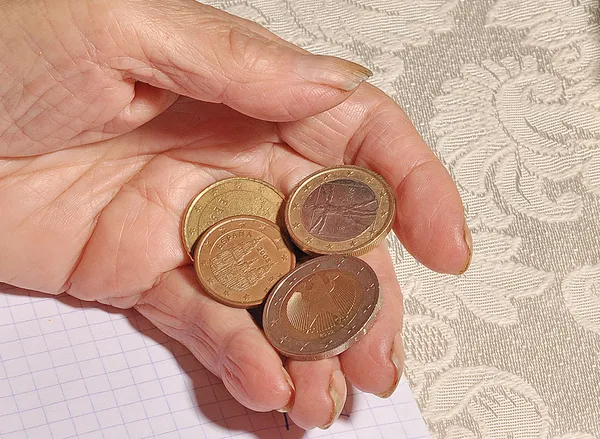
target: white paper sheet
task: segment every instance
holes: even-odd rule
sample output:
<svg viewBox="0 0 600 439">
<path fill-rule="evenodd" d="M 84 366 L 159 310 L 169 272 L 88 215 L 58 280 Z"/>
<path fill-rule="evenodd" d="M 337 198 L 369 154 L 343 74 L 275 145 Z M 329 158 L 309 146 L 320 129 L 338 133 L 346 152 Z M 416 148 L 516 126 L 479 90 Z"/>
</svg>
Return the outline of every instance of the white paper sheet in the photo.
<svg viewBox="0 0 600 439">
<path fill-rule="evenodd" d="M 277 413 L 257 413 L 249 411 L 233 399 L 218 378 L 209 373 L 182 345 L 167 337 L 136 312 L 119 310 L 97 304 L 83 303 L 68 296 L 54 297 L 0 292 L 0 438 L 5 439 L 28 438 L 42 439 L 77 438 L 172 438 L 215 439 L 219 438 L 296 439 L 303 438 L 418 439 L 430 437 L 407 383 L 403 380 L 393 396 L 386 400 L 351 389 L 343 416 L 327 432 L 317 429 L 306 432 L 290 423 L 288 431 L 283 414 Z"/>
</svg>

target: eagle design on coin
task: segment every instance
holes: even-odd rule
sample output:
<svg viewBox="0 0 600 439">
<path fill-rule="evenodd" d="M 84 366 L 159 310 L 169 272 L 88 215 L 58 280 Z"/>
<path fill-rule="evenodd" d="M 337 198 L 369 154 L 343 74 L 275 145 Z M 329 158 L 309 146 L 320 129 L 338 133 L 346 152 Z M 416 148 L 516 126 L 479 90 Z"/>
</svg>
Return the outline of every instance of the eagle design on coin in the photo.
<svg viewBox="0 0 600 439">
<path fill-rule="evenodd" d="M 287 304 L 287 315 L 292 327 L 305 334 L 312 334 L 321 336 L 333 332 L 344 325 L 357 299 L 357 293 L 354 281 L 341 271 L 331 270 L 332 271 L 317 272 L 301 281 L 294 290 Z"/>
</svg>

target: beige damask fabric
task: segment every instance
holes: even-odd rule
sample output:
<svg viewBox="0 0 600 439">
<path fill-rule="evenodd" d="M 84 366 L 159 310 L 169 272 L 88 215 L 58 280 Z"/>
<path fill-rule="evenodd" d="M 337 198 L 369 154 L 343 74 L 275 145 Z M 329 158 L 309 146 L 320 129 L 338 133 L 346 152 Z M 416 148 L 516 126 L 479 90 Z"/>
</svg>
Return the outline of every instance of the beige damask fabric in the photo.
<svg viewBox="0 0 600 439">
<path fill-rule="evenodd" d="M 376 72 L 371 82 L 396 98 L 455 178 L 466 206 L 468 221 L 473 230 L 474 256 L 470 271 L 459 277 L 435 274 L 416 263 L 395 240 L 391 240 L 397 272 L 405 293 L 406 374 L 434 437 L 441 439 L 501 438 L 600 439 L 600 8 L 597 0 L 213 0 L 211 4 L 261 23 L 279 35 L 316 53 L 336 55 L 360 62 Z"/>
</svg>

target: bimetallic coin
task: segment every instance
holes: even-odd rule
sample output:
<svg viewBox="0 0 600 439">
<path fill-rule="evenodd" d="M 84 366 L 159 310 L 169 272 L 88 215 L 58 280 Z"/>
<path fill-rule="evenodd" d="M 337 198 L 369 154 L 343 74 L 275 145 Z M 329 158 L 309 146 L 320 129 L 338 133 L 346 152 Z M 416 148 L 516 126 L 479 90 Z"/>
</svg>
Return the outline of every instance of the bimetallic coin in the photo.
<svg viewBox="0 0 600 439">
<path fill-rule="evenodd" d="M 281 209 L 284 202 L 284 195 L 273 186 L 263 181 L 247 178 L 235 177 L 219 181 L 209 186 L 198 194 L 187 207 L 182 226 L 182 237 L 184 245 L 189 255 L 193 255 L 194 245 L 200 236 L 211 226 L 222 219 L 238 215 L 249 215 L 261 217 L 279 224 L 284 222 L 279 221 Z"/>
<path fill-rule="evenodd" d="M 196 246 L 194 254 L 194 264 L 197 277 L 204 290 L 218 301 L 229 306 L 241 308 L 248 308 L 260 305 L 274 285 L 295 266 L 295 256 L 288 246 L 278 226 L 270 221 L 254 216 L 237 216 L 224 219 L 211 226 L 202 236 Z"/>
<path fill-rule="evenodd" d="M 295 244 L 305 252 L 313 255 L 328 254 L 360 255 L 366 253 L 376 246 L 384 239 L 391 229 L 395 214 L 395 199 L 392 190 L 383 178 L 370 170 L 354 166 L 340 166 L 320 170 L 301 181 L 294 190 L 285 207 L 285 222 L 289 233 Z"/>
<path fill-rule="evenodd" d="M 279 281 L 266 301 L 263 316 L 263 329 L 270 343 L 284 356 L 298 360 L 315 360 L 327 358 L 337 355 L 346 350 L 363 336 L 369 330 L 380 307 L 379 283 L 376 274 L 370 266 L 360 259 L 350 256 L 328 255 L 315 258 L 299 266 Z"/>
</svg>

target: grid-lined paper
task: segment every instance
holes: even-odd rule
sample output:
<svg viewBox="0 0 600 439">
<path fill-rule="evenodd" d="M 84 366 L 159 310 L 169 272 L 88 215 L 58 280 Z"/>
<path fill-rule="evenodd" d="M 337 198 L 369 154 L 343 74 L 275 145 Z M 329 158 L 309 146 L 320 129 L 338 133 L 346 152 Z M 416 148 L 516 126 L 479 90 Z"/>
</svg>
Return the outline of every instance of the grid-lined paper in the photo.
<svg viewBox="0 0 600 439">
<path fill-rule="evenodd" d="M 218 378 L 209 373 L 182 345 L 166 336 L 135 311 L 124 311 L 97 304 L 86 303 L 67 296 L 55 297 L 0 292 L 0 439 L 32 438 L 38 439 L 81 438 L 174 438 L 212 439 L 223 438 L 294 439 L 305 438 L 413 439 L 430 437 L 407 383 L 403 381 L 393 396 L 386 400 L 351 389 L 343 416 L 328 431 L 316 430 L 304 432 L 290 423 L 289 430 L 281 413 L 257 413 L 249 411 L 233 399 Z"/>
</svg>

